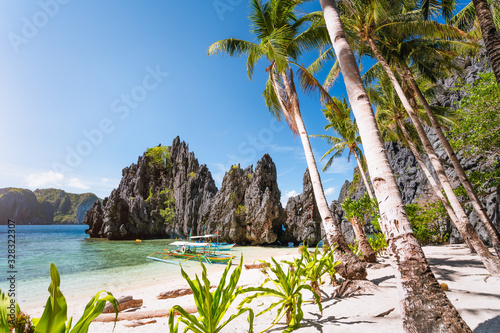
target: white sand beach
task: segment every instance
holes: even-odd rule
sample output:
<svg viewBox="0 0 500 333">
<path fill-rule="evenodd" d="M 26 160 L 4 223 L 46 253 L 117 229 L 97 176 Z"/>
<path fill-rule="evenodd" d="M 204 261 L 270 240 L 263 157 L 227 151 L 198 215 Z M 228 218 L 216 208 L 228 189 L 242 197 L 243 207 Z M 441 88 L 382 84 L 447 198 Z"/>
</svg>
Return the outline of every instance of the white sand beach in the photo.
<svg viewBox="0 0 500 333">
<path fill-rule="evenodd" d="M 399 300 L 394 273 L 387 256 L 382 256 L 377 264 L 370 264 L 368 268 L 368 279 L 376 285 L 359 295 L 339 299 L 331 297 L 334 287 L 330 285 L 322 285 L 323 316 L 319 313 L 317 305 L 309 303 L 303 304 L 304 316 L 301 328 L 295 332 L 402 332 L 402 321 L 400 317 Z M 465 245 L 448 245 L 446 246 L 425 246 L 424 251 L 439 282 L 448 284 L 449 289 L 446 293 L 463 318 L 475 332 L 500 332 L 500 277 L 489 275 L 476 254 L 470 254 Z M 143 300 L 143 306 L 134 311 L 168 310 L 173 305 L 194 306 L 192 295 L 163 300 L 158 300 L 156 296 L 162 292 L 188 286 L 180 275 L 180 277 L 159 283 L 150 283 L 123 288 L 117 285 L 109 290 L 117 297 L 129 295 Z M 168 317 L 141 320 L 145 325 L 130 327 L 132 321 L 118 321 L 114 332 L 168 332 Z M 96 290 L 91 290 L 87 296 L 74 298 L 67 297 L 69 313 L 76 321 L 82 313 L 87 302 L 94 295 Z M 244 268 L 238 285 L 259 285 L 265 277 L 258 269 L 246 270 Z M 268 312 L 254 320 L 254 331 L 259 332 L 270 326 L 277 312 Z M 248 325 L 245 314 L 226 327 L 223 332 L 248 332 Z M 88 332 L 113 332 L 113 323 L 93 322 Z M 209 268 L 209 280 L 216 285 L 225 266 L 217 265 Z M 271 298 L 259 298 L 250 304 L 256 313 L 272 302 Z M 283 249 L 281 254 L 275 255 L 275 259 L 282 260 L 298 256 L 295 249 Z M 33 307 L 25 307 L 25 311 L 35 317 L 39 317 L 43 311 L 43 307 L 38 305 Z M 285 328 L 284 319 L 269 331 L 280 332 Z M 232 313 L 242 297 L 238 296 L 234 304 Z M 394 310 L 383 316 L 376 316 L 392 309 Z M 312 299 L 311 295 L 304 294 L 306 300 Z M 245 260 L 245 264 L 253 263 Z"/>
</svg>

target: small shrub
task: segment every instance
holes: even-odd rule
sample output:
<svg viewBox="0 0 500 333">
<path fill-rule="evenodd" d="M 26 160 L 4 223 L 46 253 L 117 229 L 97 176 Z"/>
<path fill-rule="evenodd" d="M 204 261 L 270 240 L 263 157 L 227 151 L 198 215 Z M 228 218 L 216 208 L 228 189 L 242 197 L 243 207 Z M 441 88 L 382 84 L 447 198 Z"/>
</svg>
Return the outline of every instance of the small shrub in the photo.
<svg viewBox="0 0 500 333">
<path fill-rule="evenodd" d="M 435 203 L 428 203 L 424 206 L 417 204 L 409 204 L 405 206 L 406 212 L 414 233 L 419 242 L 424 245 L 431 243 L 443 244 L 443 243 L 447 242 L 449 235 L 441 230 L 440 222 L 447 216 L 443 206 L 440 201 Z"/>
<path fill-rule="evenodd" d="M 170 154 L 168 148 L 169 147 L 161 146 L 157 146 L 159 147 L 148 148 L 146 151 L 146 156 L 147 156 L 149 160 L 148 165 L 158 168 L 164 168 L 168 166 L 170 162 Z"/>
<path fill-rule="evenodd" d="M 286 273 L 279 263 L 273 258 L 271 258 L 274 265 L 261 261 L 267 265 L 266 274 L 268 278 L 258 287 L 251 287 L 242 289 L 240 293 L 255 292 L 255 293 L 247 297 L 237 306 L 239 310 L 244 304 L 252 302 L 255 298 L 269 296 L 279 299 L 267 308 L 255 315 L 259 316 L 278 307 L 277 314 L 271 326 L 267 330 L 274 326 L 284 316 L 286 316 L 287 332 L 291 331 L 300 327 L 300 324 L 303 318 L 303 312 L 301 307 L 303 302 L 302 291 L 305 289 L 311 291 L 320 311 L 322 312 L 322 307 L 320 298 L 311 286 L 307 284 L 307 280 L 303 275 L 304 264 L 302 260 L 295 261 L 293 268 L 289 264 Z M 268 283 L 273 283 L 275 288 L 271 288 L 263 287 Z M 270 270 L 272 275 L 268 274 Z"/>
<path fill-rule="evenodd" d="M 236 209 L 235 210 L 235 214 L 238 215 L 242 215 L 246 213 L 246 207 L 243 205 L 238 205 Z"/>
<path fill-rule="evenodd" d="M 179 329 L 179 323 L 182 322 L 187 326 L 183 332 L 191 331 L 202 333 L 210 333 L 223 332 L 223 328 L 234 319 L 245 312 L 248 312 L 249 332 L 253 332 L 253 325 L 254 313 L 252 309 L 248 308 L 239 308 L 238 312 L 230 316 L 223 324 L 222 320 L 232 303 L 240 292 L 240 288 L 236 287 L 238 281 L 241 274 L 243 259 L 243 255 L 239 264 L 230 277 L 229 282 L 226 287 L 226 278 L 232 263 L 232 258 L 229 262 L 215 290 L 210 290 L 211 284 L 207 277 L 207 270 L 202 262 L 202 279 L 200 280 L 197 275 L 195 279 L 191 280 L 181 267 L 181 271 L 182 275 L 189 285 L 193 293 L 194 300 L 198 311 L 198 317 L 187 313 L 181 306 L 176 305 L 171 308 L 169 316 L 169 331 L 172 333 L 177 333 Z M 174 326 L 174 312 L 179 312 L 180 314 L 176 324 Z"/>
<path fill-rule="evenodd" d="M 72 318 L 67 319 L 67 304 L 64 296 L 60 290 L 60 276 L 55 265 L 51 263 L 50 269 L 51 283 L 48 290 L 50 295 L 46 303 L 44 311 L 41 318 L 30 320 L 30 317 L 21 312 L 16 302 L 16 320 L 8 322 L 7 307 L 12 301 L 0 291 L 0 333 L 10 333 L 13 328 L 16 333 L 83 333 L 87 333 L 90 325 L 95 318 L 101 314 L 107 302 L 109 302 L 113 305 L 116 314 L 115 323 L 118 315 L 118 302 L 111 293 L 104 291 L 100 291 L 90 300 L 85 309 L 83 314 L 74 327 L 72 329 Z M 107 296 L 100 298 L 101 292 L 106 292 Z"/>
</svg>

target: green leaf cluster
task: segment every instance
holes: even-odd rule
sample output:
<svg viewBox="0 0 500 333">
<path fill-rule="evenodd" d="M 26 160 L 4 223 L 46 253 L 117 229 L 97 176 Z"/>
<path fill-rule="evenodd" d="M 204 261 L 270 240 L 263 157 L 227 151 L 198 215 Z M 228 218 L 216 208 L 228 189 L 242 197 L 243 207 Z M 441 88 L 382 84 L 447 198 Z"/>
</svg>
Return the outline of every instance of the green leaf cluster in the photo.
<svg viewBox="0 0 500 333">
<path fill-rule="evenodd" d="M 169 316 L 169 331 L 172 333 L 179 331 L 179 323 L 181 322 L 186 325 L 184 332 L 191 331 L 199 333 L 212 333 L 223 332 L 224 327 L 234 319 L 245 312 L 248 312 L 248 319 L 249 325 L 248 332 L 253 332 L 253 324 L 254 314 L 252 309 L 248 308 L 240 308 L 238 312 L 230 316 L 226 321 L 222 322 L 223 318 L 239 293 L 241 289 L 237 288 L 237 283 L 241 274 L 243 258 L 242 256 L 239 264 L 230 277 L 226 286 L 226 279 L 232 263 L 232 258 L 229 262 L 224 271 L 216 289 L 211 291 L 211 284 L 207 277 L 207 271 L 205 266 L 202 262 L 202 276 L 201 281 L 197 275 L 192 281 L 181 267 L 181 271 L 182 275 L 189 285 L 193 293 L 194 300 L 198 311 L 198 317 L 190 314 L 180 306 L 176 305 L 171 308 Z M 175 325 L 174 324 L 174 312 L 181 313 Z"/>
<path fill-rule="evenodd" d="M 303 318 L 303 313 L 302 308 L 303 300 L 302 291 L 307 290 L 311 291 L 320 311 L 322 312 L 321 298 L 311 286 L 307 284 L 307 275 L 306 270 L 307 264 L 303 256 L 287 266 L 286 272 L 281 265 L 273 258 L 271 258 L 273 264 L 262 261 L 267 267 L 264 271 L 267 277 L 260 287 L 251 287 L 242 289 L 241 293 L 251 292 L 255 293 L 245 298 L 238 306 L 239 309 L 245 304 L 250 302 L 259 297 L 273 297 L 278 299 L 268 307 L 257 314 L 259 316 L 278 307 L 278 312 L 270 328 L 274 326 L 282 317 L 286 315 L 286 320 L 287 328 L 284 332 L 289 332 L 300 327 L 300 324 Z M 274 288 L 265 287 L 267 283 L 272 283 Z"/>
<path fill-rule="evenodd" d="M 170 153 L 167 146 L 159 146 L 147 149 L 145 154 L 148 159 L 148 165 L 152 166 L 156 168 L 165 168 L 169 166 L 170 164 Z"/>
<path fill-rule="evenodd" d="M 235 210 L 235 214 L 239 216 L 240 215 L 242 215 L 246 213 L 246 206 L 244 205 L 238 205 L 236 209 Z"/>
<path fill-rule="evenodd" d="M 447 214 L 441 202 L 437 202 L 435 203 L 427 203 L 425 206 L 417 204 L 409 204 L 405 206 L 406 212 L 414 233 L 418 241 L 423 245 L 431 243 L 438 244 L 442 244 L 447 242 L 449 235 L 445 232 L 442 229 L 439 222 L 446 218 Z"/>
<path fill-rule="evenodd" d="M 164 198 L 163 201 L 163 208 L 159 210 L 159 213 L 165 222 L 165 223 L 170 224 L 174 222 L 175 218 L 175 197 L 171 194 L 169 189 L 165 189 L 160 192 L 160 197 Z"/>
<path fill-rule="evenodd" d="M 359 221 L 364 221 L 371 218 L 371 222 L 374 226 L 376 231 L 380 231 L 380 227 L 378 223 L 378 220 L 380 216 L 377 200 L 375 198 L 371 200 L 366 192 L 359 200 L 353 200 L 349 197 L 345 199 L 341 206 L 345 213 L 345 218 L 348 220 L 354 217 Z"/>
<path fill-rule="evenodd" d="M 336 271 L 335 267 L 341 263 L 334 260 L 333 250 L 328 249 L 321 252 L 318 245 L 312 253 L 308 250 L 306 245 L 304 244 L 301 252 L 302 256 L 300 259 L 295 259 L 293 263 L 290 263 L 308 281 L 318 296 L 321 296 L 319 286 L 323 283 L 322 279 L 326 274 L 330 277 L 332 282 L 337 280 L 335 278 Z M 303 261 L 304 263 L 303 269 L 299 271 L 300 266 L 299 261 Z"/>
<path fill-rule="evenodd" d="M 452 139 L 450 142 L 455 150 L 460 150 L 466 155 L 494 155 L 498 156 L 500 153 L 500 118 L 497 113 L 500 108 L 500 92 L 493 73 L 484 73 L 479 75 L 479 79 L 472 84 L 459 84 L 457 89 L 465 91 L 468 95 L 460 101 L 460 107 L 457 111 L 457 116 L 460 125 L 453 128 L 449 133 Z"/>
<path fill-rule="evenodd" d="M 95 318 L 101 314 L 107 302 L 111 303 L 115 309 L 116 317 L 118 316 L 118 302 L 111 293 L 104 291 L 100 291 L 90 300 L 85 309 L 83 314 L 72 329 L 72 318 L 67 319 L 67 304 L 64 296 L 60 290 L 60 276 L 55 265 L 51 263 L 50 269 L 51 283 L 48 290 L 50 295 L 46 303 L 44 311 L 41 318 L 29 320 L 29 316 L 23 315 L 16 302 L 16 318 L 15 325 L 10 328 L 7 313 L 7 307 L 11 300 L 0 291 L 0 333 L 10 333 L 12 328 L 17 333 L 45 333 L 49 332 L 54 333 L 87 333 L 90 325 Z M 99 298 L 102 292 L 108 293 L 105 297 Z"/>
</svg>

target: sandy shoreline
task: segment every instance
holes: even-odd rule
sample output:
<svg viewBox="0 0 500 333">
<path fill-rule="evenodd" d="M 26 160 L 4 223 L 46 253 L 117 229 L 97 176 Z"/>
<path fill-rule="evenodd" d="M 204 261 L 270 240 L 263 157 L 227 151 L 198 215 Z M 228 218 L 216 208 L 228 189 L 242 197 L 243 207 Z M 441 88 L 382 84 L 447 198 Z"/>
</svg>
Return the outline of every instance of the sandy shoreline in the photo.
<svg viewBox="0 0 500 333">
<path fill-rule="evenodd" d="M 340 299 L 331 298 L 333 286 L 322 286 L 324 313 L 321 317 L 316 304 L 303 304 L 304 316 L 302 327 L 295 332 L 402 332 L 402 324 L 400 316 L 398 293 L 393 271 L 387 256 L 380 258 L 379 263 L 370 265 L 368 269 L 368 279 L 378 286 L 362 295 Z M 500 332 L 500 277 L 490 276 L 476 255 L 471 253 L 462 245 L 448 245 L 437 247 L 424 247 L 424 251 L 439 282 L 444 282 L 449 286 L 448 297 L 474 332 Z M 156 296 L 162 292 L 187 286 L 186 280 L 180 277 L 161 282 L 161 278 L 156 278 L 156 283 L 149 282 L 132 286 L 118 286 L 108 289 L 117 297 L 130 295 L 137 299 L 143 299 L 144 303 L 138 311 L 169 309 L 173 305 L 189 306 L 194 304 L 191 295 L 165 300 L 157 300 Z M 168 332 L 168 318 L 155 318 L 155 323 L 133 328 L 125 327 L 131 321 L 121 321 L 116 324 L 115 332 Z M 86 304 L 97 290 L 92 290 L 85 296 L 67 297 L 69 313 L 76 321 L 82 313 Z M 238 285 L 259 285 L 265 276 L 258 270 L 243 270 Z M 257 333 L 270 326 L 276 312 L 272 312 L 256 318 L 254 328 Z M 225 332 L 247 332 L 248 328 L 246 317 L 240 317 L 226 328 Z M 95 322 L 90 327 L 89 332 L 112 332 L 114 323 L 103 323 Z M 212 284 L 216 284 L 224 268 L 221 264 L 209 268 L 209 278 Z M 271 298 L 262 298 L 252 302 L 252 307 L 256 313 L 265 308 L 265 304 L 270 304 Z M 39 304 L 31 307 L 23 307 L 24 311 L 35 317 L 40 317 L 44 307 Z M 289 259 L 299 254 L 284 248 L 282 254 L 274 255 L 277 260 Z M 279 332 L 285 328 L 280 322 L 270 331 Z M 382 317 L 374 317 L 393 308 L 392 312 Z M 305 295 L 305 300 L 311 299 L 310 295 Z M 240 302 L 237 298 L 233 308 Z M 253 262 L 244 260 L 245 265 Z"/>
</svg>

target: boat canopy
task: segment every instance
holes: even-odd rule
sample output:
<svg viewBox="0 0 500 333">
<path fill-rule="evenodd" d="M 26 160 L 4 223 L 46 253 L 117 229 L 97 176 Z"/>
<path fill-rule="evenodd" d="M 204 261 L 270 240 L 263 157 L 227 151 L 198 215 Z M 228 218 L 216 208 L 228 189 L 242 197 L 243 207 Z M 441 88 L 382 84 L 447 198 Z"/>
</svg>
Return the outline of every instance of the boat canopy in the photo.
<svg viewBox="0 0 500 333">
<path fill-rule="evenodd" d="M 215 237 L 218 235 L 214 234 L 209 234 L 211 235 L 195 236 L 191 236 L 190 239 L 194 239 L 209 238 Z"/>
<path fill-rule="evenodd" d="M 169 245 L 180 246 L 185 246 L 202 247 L 209 246 L 212 244 L 208 243 L 198 243 L 183 241 L 176 241 L 174 242 L 169 244 Z"/>
</svg>

